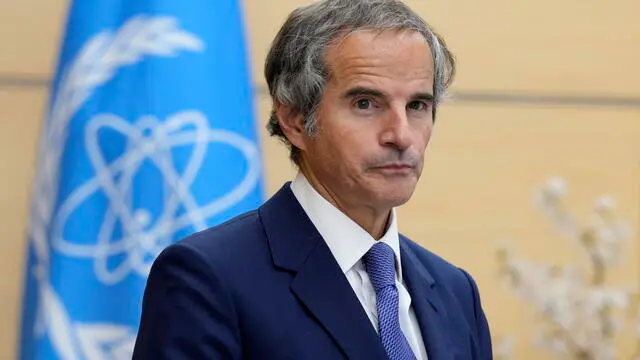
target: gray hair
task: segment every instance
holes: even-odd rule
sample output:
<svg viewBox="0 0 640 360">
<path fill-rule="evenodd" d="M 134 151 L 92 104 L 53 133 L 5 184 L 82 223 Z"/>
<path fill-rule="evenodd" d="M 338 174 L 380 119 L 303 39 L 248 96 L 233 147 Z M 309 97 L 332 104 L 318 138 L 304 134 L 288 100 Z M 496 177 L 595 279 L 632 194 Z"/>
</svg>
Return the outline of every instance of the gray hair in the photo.
<svg viewBox="0 0 640 360">
<path fill-rule="evenodd" d="M 279 124 L 275 110 L 275 102 L 289 106 L 295 114 L 303 114 L 305 131 L 311 136 L 317 132 L 317 121 L 316 112 L 330 72 L 325 63 L 325 54 L 329 45 L 346 37 L 355 31 L 362 30 L 382 31 L 389 30 L 412 30 L 421 34 L 429 45 L 434 61 L 434 100 L 433 113 L 434 121 L 437 104 L 442 100 L 455 72 L 455 60 L 442 38 L 418 15 L 401 1 L 395 0 L 324 0 L 307 6 L 298 8 L 291 13 L 276 36 L 266 59 L 265 68 L 265 76 L 270 94 L 274 102 L 267 128 L 271 136 L 279 137 L 290 149 L 290 159 L 299 166 L 300 151 L 288 141 Z"/>
</svg>

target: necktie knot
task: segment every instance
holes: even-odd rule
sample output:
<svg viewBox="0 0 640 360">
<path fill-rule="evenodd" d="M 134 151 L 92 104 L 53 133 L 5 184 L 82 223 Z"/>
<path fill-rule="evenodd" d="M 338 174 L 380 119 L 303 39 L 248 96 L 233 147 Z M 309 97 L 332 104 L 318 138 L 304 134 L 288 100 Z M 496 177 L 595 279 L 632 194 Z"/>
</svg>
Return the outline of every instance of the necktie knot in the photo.
<svg viewBox="0 0 640 360">
<path fill-rule="evenodd" d="M 387 244 L 383 242 L 378 242 L 372 246 L 370 250 L 365 254 L 364 259 L 366 270 L 376 293 L 385 288 L 391 286 L 395 286 L 396 271 L 395 264 L 395 258 L 393 249 Z"/>
</svg>

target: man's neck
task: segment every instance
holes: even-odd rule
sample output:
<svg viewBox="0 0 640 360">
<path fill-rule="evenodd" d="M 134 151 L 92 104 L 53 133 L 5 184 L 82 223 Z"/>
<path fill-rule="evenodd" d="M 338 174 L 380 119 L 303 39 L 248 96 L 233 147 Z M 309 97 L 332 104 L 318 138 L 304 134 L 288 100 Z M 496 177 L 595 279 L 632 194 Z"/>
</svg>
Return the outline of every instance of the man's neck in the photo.
<svg viewBox="0 0 640 360">
<path fill-rule="evenodd" d="M 314 175 L 311 171 L 305 171 L 301 169 L 302 173 L 313 188 L 325 199 L 351 219 L 371 235 L 376 240 L 380 239 L 387 231 L 391 217 L 391 209 L 382 210 L 373 208 L 368 206 L 362 206 L 352 205 L 336 196 L 334 192 L 329 188 L 322 184 Z"/>
</svg>

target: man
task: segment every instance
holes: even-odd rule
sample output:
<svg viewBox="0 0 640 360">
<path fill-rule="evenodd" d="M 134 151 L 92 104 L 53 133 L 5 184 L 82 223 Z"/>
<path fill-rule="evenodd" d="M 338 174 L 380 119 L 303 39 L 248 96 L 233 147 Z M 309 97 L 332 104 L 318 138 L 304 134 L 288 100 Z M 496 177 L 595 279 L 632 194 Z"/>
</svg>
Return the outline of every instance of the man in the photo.
<svg viewBox="0 0 640 360">
<path fill-rule="evenodd" d="M 274 104 L 269 126 L 272 135 L 280 137 L 291 149 L 291 158 L 301 171 L 258 209 L 169 246 L 157 259 L 149 275 L 134 359 L 173 360 L 200 359 L 352 359 L 487 360 L 492 358 L 490 334 L 475 282 L 469 274 L 398 234 L 395 208 L 409 201 L 422 171 L 424 152 L 432 131 L 437 106 L 454 73 L 454 60 L 444 42 L 410 9 L 397 0 L 327 0 L 294 10 L 278 34 L 267 57 L 265 75 Z"/>
</svg>

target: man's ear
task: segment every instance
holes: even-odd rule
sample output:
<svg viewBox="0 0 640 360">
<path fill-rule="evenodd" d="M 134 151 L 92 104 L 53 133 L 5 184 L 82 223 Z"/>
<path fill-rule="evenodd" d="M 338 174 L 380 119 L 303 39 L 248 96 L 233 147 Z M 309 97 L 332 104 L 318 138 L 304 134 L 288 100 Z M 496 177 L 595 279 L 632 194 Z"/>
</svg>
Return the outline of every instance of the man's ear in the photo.
<svg viewBox="0 0 640 360">
<path fill-rule="evenodd" d="M 276 116 L 279 122 L 280 127 L 290 143 L 300 150 L 306 150 L 304 138 L 306 131 L 303 124 L 304 120 L 304 116 L 298 112 L 294 111 L 290 106 L 277 102 L 275 102 L 275 108 Z"/>
</svg>

